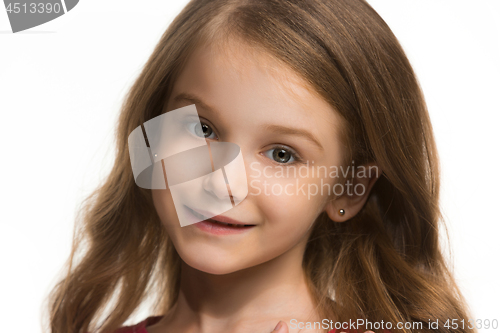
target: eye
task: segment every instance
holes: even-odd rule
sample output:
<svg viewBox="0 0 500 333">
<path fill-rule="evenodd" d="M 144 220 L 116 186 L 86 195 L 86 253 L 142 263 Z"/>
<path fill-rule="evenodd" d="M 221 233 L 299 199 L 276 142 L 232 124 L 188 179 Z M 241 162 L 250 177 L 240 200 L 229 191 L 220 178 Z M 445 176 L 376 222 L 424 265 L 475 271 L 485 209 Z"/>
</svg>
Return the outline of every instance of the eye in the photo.
<svg viewBox="0 0 500 333">
<path fill-rule="evenodd" d="M 297 154 L 292 149 L 285 147 L 277 147 L 264 152 L 265 156 L 280 164 L 293 164 L 291 163 L 296 162 L 300 161 L 300 159 Z"/>
<path fill-rule="evenodd" d="M 187 124 L 188 130 L 195 135 L 206 139 L 217 139 L 217 137 L 215 133 L 211 127 L 207 124 L 203 122 L 199 122 L 195 121 L 197 122 L 191 122 Z"/>
</svg>

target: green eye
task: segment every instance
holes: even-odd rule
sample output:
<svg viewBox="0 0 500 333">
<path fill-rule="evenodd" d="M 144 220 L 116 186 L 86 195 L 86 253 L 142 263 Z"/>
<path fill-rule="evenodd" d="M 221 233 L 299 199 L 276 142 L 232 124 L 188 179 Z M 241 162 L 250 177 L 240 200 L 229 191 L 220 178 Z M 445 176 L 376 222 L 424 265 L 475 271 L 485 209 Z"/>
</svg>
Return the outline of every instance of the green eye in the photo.
<svg viewBox="0 0 500 333">
<path fill-rule="evenodd" d="M 293 158 L 290 152 L 284 149 L 274 149 L 272 155 L 274 160 L 280 163 L 286 163 L 292 158 L 293 160 Z"/>
<path fill-rule="evenodd" d="M 298 160 L 297 156 L 294 152 L 289 149 L 282 147 L 277 147 L 279 148 L 274 148 L 269 150 L 264 153 L 265 156 L 273 160 L 278 163 L 283 164 L 290 164 Z"/>
<path fill-rule="evenodd" d="M 204 124 L 197 123 L 195 126 L 195 131 L 196 135 L 207 138 L 208 137 L 213 134 L 213 130 L 208 125 Z"/>
<path fill-rule="evenodd" d="M 193 122 L 188 124 L 188 130 L 192 132 L 196 136 L 208 139 L 217 139 L 215 133 L 212 128 L 208 125 L 204 123 L 200 122 Z"/>
</svg>

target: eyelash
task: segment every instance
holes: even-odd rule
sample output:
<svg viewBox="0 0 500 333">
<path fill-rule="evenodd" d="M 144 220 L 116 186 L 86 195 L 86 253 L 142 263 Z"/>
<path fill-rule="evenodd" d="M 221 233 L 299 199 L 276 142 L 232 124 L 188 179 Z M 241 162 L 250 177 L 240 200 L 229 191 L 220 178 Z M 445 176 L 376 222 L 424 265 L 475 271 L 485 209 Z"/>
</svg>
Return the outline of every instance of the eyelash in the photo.
<svg viewBox="0 0 500 333">
<path fill-rule="evenodd" d="M 279 144 L 274 146 L 270 149 L 266 150 L 266 152 L 272 151 L 277 149 L 281 149 L 285 150 L 290 153 L 292 158 L 293 158 L 293 161 L 289 163 L 288 162 L 282 163 L 278 162 L 273 159 L 266 156 L 272 163 L 278 165 L 282 166 L 285 165 L 304 164 L 304 161 L 296 151 L 290 147 L 289 147 L 285 145 Z M 208 126 L 216 136 L 216 138 L 214 139 L 208 139 L 211 140 L 218 140 L 219 138 L 214 127 L 209 122 L 204 119 L 203 118 L 204 122 L 201 117 L 199 120 L 199 124 Z M 198 122 L 196 121 L 194 122 L 189 122 L 186 124 L 195 124 L 195 127 Z"/>
<path fill-rule="evenodd" d="M 269 158 L 273 164 L 279 165 L 281 166 L 285 165 L 304 164 L 303 160 L 297 152 L 293 149 L 292 148 L 285 145 L 284 145 L 279 144 L 274 146 L 270 149 L 266 150 L 266 152 L 271 151 L 278 149 L 282 149 L 288 151 L 293 159 L 293 162 L 287 163 L 289 162 L 281 163 L 276 161 L 271 158 Z"/>
<path fill-rule="evenodd" d="M 191 125 L 192 125 L 196 126 L 199 122 L 200 125 L 205 125 L 209 127 L 212 131 L 214 135 L 215 133 L 216 138 L 210 139 L 205 138 L 205 139 L 210 140 L 218 140 L 219 137 L 218 136 L 215 129 L 214 128 L 209 122 L 204 119 L 200 117 L 199 120 L 197 119 L 190 121 L 186 121 L 185 126 L 188 127 Z M 197 136 L 197 137 L 201 137 L 199 136 L 198 136 L 188 128 L 188 129 L 192 134 Z"/>
</svg>

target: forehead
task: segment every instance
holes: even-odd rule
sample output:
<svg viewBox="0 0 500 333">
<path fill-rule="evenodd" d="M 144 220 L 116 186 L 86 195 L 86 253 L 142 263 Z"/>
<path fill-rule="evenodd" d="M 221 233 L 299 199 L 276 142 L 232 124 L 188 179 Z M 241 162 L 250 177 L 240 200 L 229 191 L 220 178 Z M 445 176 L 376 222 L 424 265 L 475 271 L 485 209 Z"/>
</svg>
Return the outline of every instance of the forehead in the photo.
<svg viewBox="0 0 500 333">
<path fill-rule="evenodd" d="M 317 133 L 326 140 L 337 139 L 336 129 L 339 125 L 341 120 L 334 108 L 321 97 L 309 84 L 291 69 L 261 49 L 235 40 L 221 45 L 210 45 L 206 44 L 199 47 L 192 53 L 175 83 L 171 97 L 181 93 L 191 94 L 200 97 L 207 104 L 212 106 L 222 113 L 228 115 L 234 123 L 243 123 L 255 125 L 274 124 L 285 126 L 301 127 Z M 168 106 L 170 110 L 175 108 L 171 98 Z"/>
</svg>

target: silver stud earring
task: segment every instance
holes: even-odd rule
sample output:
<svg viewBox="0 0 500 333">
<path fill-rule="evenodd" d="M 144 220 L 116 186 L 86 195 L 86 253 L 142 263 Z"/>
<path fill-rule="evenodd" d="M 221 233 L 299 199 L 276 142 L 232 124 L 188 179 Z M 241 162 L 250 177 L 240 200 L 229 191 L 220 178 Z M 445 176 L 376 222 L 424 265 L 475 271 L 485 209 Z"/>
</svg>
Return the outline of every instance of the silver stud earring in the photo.
<svg viewBox="0 0 500 333">
<path fill-rule="evenodd" d="M 345 210 L 344 209 L 340 209 L 338 213 L 339 213 L 340 216 L 343 216 L 345 214 Z"/>
</svg>

